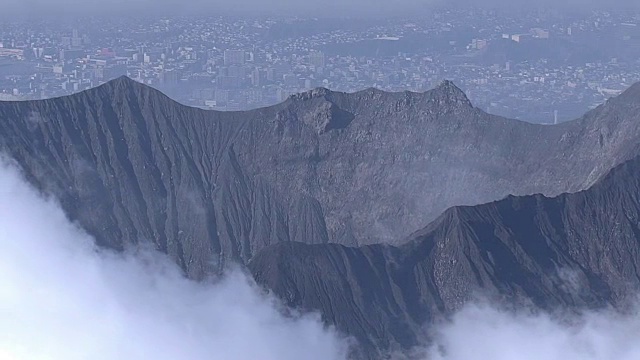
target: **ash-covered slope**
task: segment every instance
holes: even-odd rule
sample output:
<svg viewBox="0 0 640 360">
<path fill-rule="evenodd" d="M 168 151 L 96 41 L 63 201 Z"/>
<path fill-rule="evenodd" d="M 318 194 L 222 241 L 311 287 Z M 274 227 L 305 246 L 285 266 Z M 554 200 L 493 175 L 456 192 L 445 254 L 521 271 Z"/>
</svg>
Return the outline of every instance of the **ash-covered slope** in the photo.
<svg viewBox="0 0 640 360">
<path fill-rule="evenodd" d="M 36 184 L 59 197 L 66 211 L 105 246 L 120 248 L 139 241 L 150 241 L 176 259 L 195 278 L 222 267 L 222 260 L 231 258 L 246 262 L 263 247 L 282 241 L 354 245 L 399 240 L 428 223 L 450 206 L 486 202 L 512 194 L 543 193 L 549 195 L 586 188 L 614 165 L 637 155 L 640 100 L 637 86 L 577 121 L 556 126 L 535 125 L 489 115 L 472 106 L 464 94 L 449 81 L 426 93 L 387 93 L 372 89 L 350 94 L 319 89 L 293 96 L 280 105 L 246 112 L 224 112 L 206 111 L 182 106 L 154 90 L 127 78 L 120 78 L 94 89 L 63 98 L 24 102 L 0 102 L 0 149 L 13 157 Z"/>
<path fill-rule="evenodd" d="M 262 250 L 249 264 L 255 279 L 272 290 L 292 306 L 321 312 L 325 320 L 360 340 L 366 358 L 377 358 L 386 351 L 410 348 L 423 338 L 422 328 L 455 311 L 477 291 L 508 303 L 529 303 L 545 309 L 598 307 L 607 304 L 622 308 L 635 298 L 640 283 L 640 156 L 615 168 L 602 180 L 586 191 L 549 198 L 539 195 L 519 197 L 511 196 L 499 201 L 477 206 L 451 208 L 430 225 L 412 236 L 410 241 L 403 246 L 377 245 L 352 248 L 332 244 L 310 245 L 295 243 L 281 243 Z"/>
</svg>

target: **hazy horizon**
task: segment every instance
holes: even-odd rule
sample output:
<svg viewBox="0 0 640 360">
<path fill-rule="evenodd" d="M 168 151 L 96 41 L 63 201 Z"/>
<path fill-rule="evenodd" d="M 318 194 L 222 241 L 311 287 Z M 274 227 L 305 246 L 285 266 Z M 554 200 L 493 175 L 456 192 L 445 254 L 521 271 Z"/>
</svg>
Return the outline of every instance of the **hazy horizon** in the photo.
<svg viewBox="0 0 640 360">
<path fill-rule="evenodd" d="M 639 8 L 640 4 L 632 0 L 613 0 L 605 3 L 595 0 L 568 0 L 561 3 L 551 0 L 528 1 L 524 0 L 483 0 L 479 1 L 461 0 L 398 0 L 394 1 L 382 0 L 362 0 L 350 1 L 330 0 L 322 2 L 303 2 L 292 0 L 279 0 L 268 2 L 253 0 L 239 0 L 232 3 L 222 0 L 163 0 L 159 1 L 147 0 L 115 0 L 107 2 L 99 0 L 0 0 L 4 15 L 18 16 L 101 15 L 128 13 L 135 15 L 278 15 L 331 17 L 368 16 L 384 17 L 403 15 L 416 15 L 437 7 L 465 7 L 512 10 L 539 8 L 575 11 L 583 11 L 593 9 L 602 9 L 611 10 L 631 8 Z"/>
</svg>

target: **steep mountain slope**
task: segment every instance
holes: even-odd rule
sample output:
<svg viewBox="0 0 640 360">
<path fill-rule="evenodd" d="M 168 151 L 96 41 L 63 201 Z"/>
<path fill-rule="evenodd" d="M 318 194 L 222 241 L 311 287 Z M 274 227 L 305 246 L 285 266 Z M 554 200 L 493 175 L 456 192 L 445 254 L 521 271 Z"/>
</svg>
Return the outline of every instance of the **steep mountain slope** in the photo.
<svg viewBox="0 0 640 360">
<path fill-rule="evenodd" d="M 608 303 L 623 309 L 640 288 L 640 156 L 613 169 L 605 178 L 586 191 L 549 198 L 539 195 L 519 197 L 511 196 L 499 201 L 477 206 L 451 208 L 429 226 L 413 235 L 404 246 L 377 245 L 352 248 L 332 244 L 310 245 L 295 243 L 280 243 L 262 250 L 248 265 L 256 279 L 294 307 L 321 311 L 325 320 L 358 339 L 363 346 L 365 357 L 376 358 L 389 349 L 407 349 L 416 344 L 422 333 L 422 326 L 433 322 L 457 309 L 477 291 L 507 303 L 526 302 L 550 310 L 560 306 L 576 308 L 602 306 Z"/>
<path fill-rule="evenodd" d="M 0 149 L 16 160 L 34 183 L 57 196 L 70 216 L 94 235 L 102 245 L 119 249 L 140 241 L 150 241 L 176 259 L 189 275 L 196 278 L 218 270 L 228 258 L 246 262 L 265 246 L 282 241 L 354 245 L 393 241 L 409 235 L 453 205 L 476 204 L 501 198 L 509 194 L 543 193 L 549 195 L 586 188 L 615 165 L 638 154 L 639 125 L 639 85 L 574 122 L 553 126 L 535 125 L 492 116 L 472 106 L 464 94 L 449 81 L 426 93 L 387 93 L 372 89 L 350 94 L 318 89 L 294 96 L 276 106 L 245 112 L 206 111 L 182 106 L 154 90 L 127 78 L 120 78 L 94 89 L 63 98 L 25 102 L 0 102 Z"/>
</svg>

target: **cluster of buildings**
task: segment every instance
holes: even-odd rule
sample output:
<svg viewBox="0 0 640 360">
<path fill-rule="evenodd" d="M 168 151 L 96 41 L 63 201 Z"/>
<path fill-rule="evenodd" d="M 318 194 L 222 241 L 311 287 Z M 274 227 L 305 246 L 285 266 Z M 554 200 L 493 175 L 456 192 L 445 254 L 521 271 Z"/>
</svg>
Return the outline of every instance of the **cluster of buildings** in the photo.
<svg viewBox="0 0 640 360">
<path fill-rule="evenodd" d="M 490 11 L 470 10 L 462 11 L 442 10 L 424 18 L 375 21 L 348 19 L 337 25 L 322 26 L 322 19 L 238 19 L 218 17 L 149 19 L 144 21 L 105 18 L 60 23 L 0 24 L 0 100 L 36 99 L 64 95 L 90 88 L 116 77 L 125 75 L 160 89 L 175 99 L 188 105 L 221 110 L 240 110 L 269 105 L 282 101 L 291 94 L 317 87 L 325 87 L 341 91 L 354 91 L 369 87 L 393 91 L 426 91 L 445 78 L 452 80 L 465 90 L 473 103 L 493 113 L 539 122 L 551 122 L 571 119 L 619 92 L 640 78 L 640 16 L 632 14 L 590 13 L 577 16 L 531 13 L 505 15 Z M 602 51 L 582 54 L 591 44 Z"/>
</svg>

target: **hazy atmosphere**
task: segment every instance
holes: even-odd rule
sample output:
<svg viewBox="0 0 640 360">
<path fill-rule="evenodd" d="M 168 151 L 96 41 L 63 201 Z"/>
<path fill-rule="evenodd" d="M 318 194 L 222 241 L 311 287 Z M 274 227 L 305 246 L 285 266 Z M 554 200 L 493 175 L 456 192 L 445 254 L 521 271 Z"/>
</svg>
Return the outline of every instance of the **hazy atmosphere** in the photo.
<svg viewBox="0 0 640 360">
<path fill-rule="evenodd" d="M 322 16 L 334 17 L 347 16 L 365 16 L 416 15 L 415 11 L 427 10 L 434 6 L 468 6 L 492 8 L 511 8 L 515 10 L 534 7 L 548 7 L 582 12 L 588 8 L 598 8 L 615 9 L 640 6 L 635 0 L 612 0 L 604 2 L 599 0 L 568 0 L 560 2 L 549 0 L 483 0 L 479 1 L 463 0 L 369 0 L 351 0 L 347 1 L 331 0 L 319 2 L 288 0 L 262 1 L 254 0 L 242 0 L 230 2 L 225 0 L 113 0 L 109 1 L 91 0 L 1 0 L 0 4 L 5 14 L 10 11 L 17 14 L 32 15 L 45 15 L 52 11 L 57 14 L 71 15 L 75 13 L 82 13 L 95 15 L 125 12 L 132 15 L 173 14 L 180 13 L 184 14 L 215 15 L 222 13 L 278 16 L 287 15 Z M 135 14 L 136 11 L 144 11 L 144 14 Z"/>
<path fill-rule="evenodd" d="M 283 0 L 0 0 L 0 360 L 636 360 L 640 359 L 640 79 L 640 0 L 337 0 L 315 1 Z"/>
</svg>

